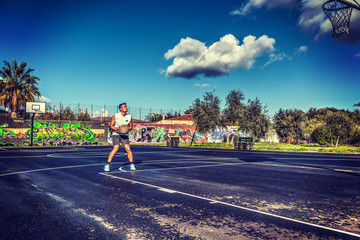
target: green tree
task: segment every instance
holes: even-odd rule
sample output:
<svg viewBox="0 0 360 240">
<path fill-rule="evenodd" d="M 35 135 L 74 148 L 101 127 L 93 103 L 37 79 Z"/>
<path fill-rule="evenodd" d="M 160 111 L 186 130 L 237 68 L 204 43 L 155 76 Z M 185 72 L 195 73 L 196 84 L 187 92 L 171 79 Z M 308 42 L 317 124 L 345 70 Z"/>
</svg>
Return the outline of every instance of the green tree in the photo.
<svg viewBox="0 0 360 240">
<path fill-rule="evenodd" d="M 329 143 L 330 143 L 331 139 L 331 135 L 327 128 L 324 126 L 320 126 L 314 130 L 311 135 L 312 141 L 315 142 L 316 142 L 321 145 L 325 145 Z"/>
<path fill-rule="evenodd" d="M 53 113 L 51 105 L 49 105 L 51 104 L 47 105 L 46 110 L 46 112 L 42 114 L 39 114 L 36 118 L 40 120 L 54 120 L 55 118 L 55 114 Z"/>
<path fill-rule="evenodd" d="M 283 140 L 284 141 L 290 142 L 294 139 L 297 143 L 298 142 L 303 138 L 303 132 L 305 124 L 306 120 L 307 122 L 307 117 L 305 113 L 301 110 L 297 109 L 285 109 L 287 110 L 280 109 L 274 116 L 274 127 L 279 135 Z"/>
<path fill-rule="evenodd" d="M 313 141 L 314 139 L 312 136 L 313 132 L 318 128 L 324 125 L 326 123 L 323 121 L 321 121 L 315 118 L 310 119 L 306 118 L 306 119 L 302 124 L 302 135 L 303 139 L 309 142 Z"/>
<path fill-rule="evenodd" d="M 265 135 L 269 130 L 271 126 L 270 120 L 269 119 L 266 114 L 267 113 L 266 106 L 263 106 L 259 99 L 255 98 L 254 100 L 248 99 L 248 104 L 247 104 L 239 126 L 240 130 L 246 133 L 250 133 L 251 136 L 253 136 L 255 141 L 257 141 L 261 138 L 265 137 Z"/>
<path fill-rule="evenodd" d="M 218 96 L 216 96 L 214 92 L 206 92 L 203 97 L 203 101 L 198 98 L 194 100 L 191 107 L 195 125 L 198 131 L 202 133 L 206 133 L 207 131 L 211 130 L 215 131 L 217 127 L 218 127 L 220 123 L 219 118 L 220 120 L 220 100 Z"/>
<path fill-rule="evenodd" d="M 163 116 L 166 119 L 168 119 L 180 116 L 182 115 L 176 111 L 174 113 L 170 112 L 161 114 L 162 113 L 150 113 L 145 116 L 145 119 L 146 121 L 155 122 L 163 120 Z"/>
<path fill-rule="evenodd" d="M 63 111 L 62 116 L 62 120 L 69 120 L 71 121 L 76 120 L 76 116 L 74 111 L 70 108 L 72 107 L 67 106 L 69 107 L 66 107 Z"/>
<path fill-rule="evenodd" d="M 346 112 L 342 111 L 338 111 L 331 114 L 326 118 L 326 127 L 330 133 L 331 139 L 332 144 L 337 146 L 339 143 L 344 144 L 350 143 L 351 139 L 352 139 L 354 134 L 356 131 L 356 125 Z"/>
<path fill-rule="evenodd" d="M 159 113 L 150 113 L 146 115 L 145 118 L 146 121 L 153 122 L 161 121 L 163 119 L 163 115 Z"/>
<path fill-rule="evenodd" d="M 87 111 L 81 111 L 79 115 L 78 113 L 77 120 L 80 121 L 90 121 L 91 119 L 90 115 L 87 109 L 85 110 Z"/>
<path fill-rule="evenodd" d="M 76 116 L 75 111 L 72 110 L 70 106 L 68 106 L 64 109 L 60 104 L 59 110 L 54 110 L 54 114 L 55 120 L 69 120 L 71 121 L 76 120 Z M 55 105 L 54 108 L 55 109 Z"/>
<path fill-rule="evenodd" d="M 22 108 L 25 108 L 26 102 L 29 101 L 33 102 L 35 97 L 40 97 L 41 95 L 39 90 L 37 86 L 39 79 L 38 77 L 32 76 L 34 69 L 30 68 L 27 68 L 27 64 L 28 63 L 24 62 L 19 65 L 17 61 L 13 59 L 12 66 L 8 61 L 4 61 L 5 66 L 0 70 L 1 81 L 0 84 L 0 104 L 7 108 L 8 107 L 10 109 L 12 118 L 17 118 Z"/>
<path fill-rule="evenodd" d="M 233 136 L 230 143 L 230 136 L 228 127 L 233 126 L 239 125 L 239 123 L 242 117 L 243 113 L 245 109 L 245 105 L 241 102 L 246 98 L 240 89 L 235 89 L 230 91 L 228 95 L 226 97 L 226 107 L 223 111 L 223 116 L 222 114 L 221 122 L 224 127 L 226 127 L 227 135 L 227 144 L 231 144 L 232 144 L 234 140 L 235 134 Z"/>
</svg>

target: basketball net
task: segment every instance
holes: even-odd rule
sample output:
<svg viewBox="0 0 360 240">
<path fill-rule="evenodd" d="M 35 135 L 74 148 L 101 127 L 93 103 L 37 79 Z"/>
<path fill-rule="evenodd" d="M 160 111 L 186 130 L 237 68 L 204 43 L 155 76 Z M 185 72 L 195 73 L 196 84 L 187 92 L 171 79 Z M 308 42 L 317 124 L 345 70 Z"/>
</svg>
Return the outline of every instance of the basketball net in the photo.
<svg viewBox="0 0 360 240">
<path fill-rule="evenodd" d="M 323 9 L 325 13 L 328 17 L 332 24 L 333 28 L 332 36 L 335 38 L 341 38 L 345 37 L 349 35 L 349 27 L 351 15 L 353 9 L 354 8 L 338 0 L 331 0 L 326 2 L 325 2 L 323 6 Z"/>
</svg>

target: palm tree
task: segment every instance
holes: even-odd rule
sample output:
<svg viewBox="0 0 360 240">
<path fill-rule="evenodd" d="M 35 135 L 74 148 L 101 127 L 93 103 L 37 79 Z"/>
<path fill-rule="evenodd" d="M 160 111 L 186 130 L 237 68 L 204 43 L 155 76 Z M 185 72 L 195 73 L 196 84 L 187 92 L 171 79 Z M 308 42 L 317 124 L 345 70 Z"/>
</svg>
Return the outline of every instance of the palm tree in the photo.
<svg viewBox="0 0 360 240">
<path fill-rule="evenodd" d="M 37 86 L 39 78 L 31 75 L 34 70 L 35 69 L 27 68 L 27 62 L 22 62 L 19 66 L 17 61 L 13 59 L 12 66 L 8 61 L 4 61 L 5 66 L 0 70 L 0 106 L 4 104 L 4 107 L 9 108 L 11 112 L 11 117 L 14 118 L 18 117 L 21 109 L 25 107 L 27 101 L 32 102 L 35 97 L 40 97 L 41 95 L 39 90 Z"/>
</svg>

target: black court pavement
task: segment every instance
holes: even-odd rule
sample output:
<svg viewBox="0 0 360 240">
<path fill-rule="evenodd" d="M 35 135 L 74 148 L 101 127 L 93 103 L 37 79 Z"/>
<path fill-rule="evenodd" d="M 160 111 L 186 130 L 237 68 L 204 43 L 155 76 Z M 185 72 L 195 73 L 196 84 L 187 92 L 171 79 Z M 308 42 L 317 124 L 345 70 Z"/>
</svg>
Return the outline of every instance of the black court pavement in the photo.
<svg viewBox="0 0 360 240">
<path fill-rule="evenodd" d="M 0 239 L 360 239 L 360 156 L 334 154 L 223 150 L 211 149 L 155 147 L 147 146 L 132 146 L 137 171 L 130 171 L 125 151 L 121 148 L 113 160 L 110 172 L 103 172 L 103 166 L 112 147 L 35 148 L 31 149 L 0 149 Z"/>
</svg>

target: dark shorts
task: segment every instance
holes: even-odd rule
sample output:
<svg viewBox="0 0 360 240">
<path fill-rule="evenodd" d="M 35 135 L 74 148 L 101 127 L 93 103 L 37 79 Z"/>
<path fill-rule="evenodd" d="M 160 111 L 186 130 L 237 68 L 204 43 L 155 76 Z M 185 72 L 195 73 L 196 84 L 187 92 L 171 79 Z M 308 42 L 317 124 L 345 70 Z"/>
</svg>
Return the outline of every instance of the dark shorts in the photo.
<svg viewBox="0 0 360 240">
<path fill-rule="evenodd" d="M 112 135 L 113 146 L 118 145 L 120 145 L 120 143 L 124 146 L 126 145 L 130 145 L 130 143 L 128 135 Z"/>
</svg>

